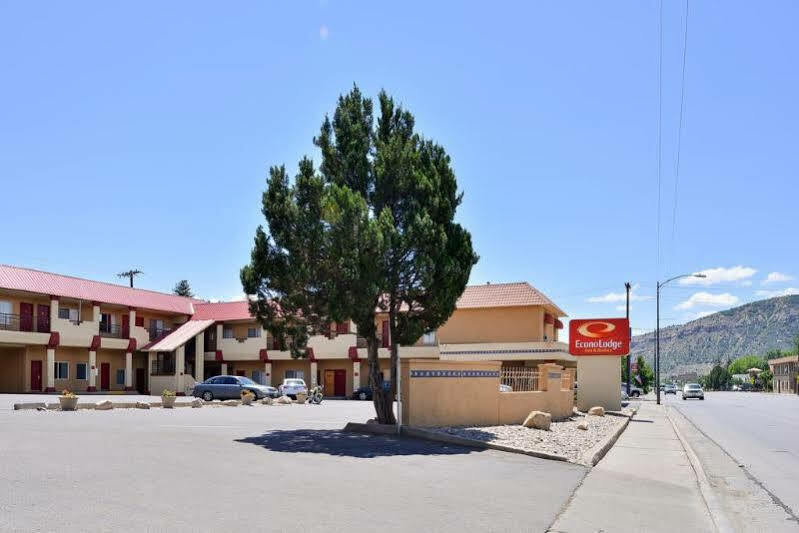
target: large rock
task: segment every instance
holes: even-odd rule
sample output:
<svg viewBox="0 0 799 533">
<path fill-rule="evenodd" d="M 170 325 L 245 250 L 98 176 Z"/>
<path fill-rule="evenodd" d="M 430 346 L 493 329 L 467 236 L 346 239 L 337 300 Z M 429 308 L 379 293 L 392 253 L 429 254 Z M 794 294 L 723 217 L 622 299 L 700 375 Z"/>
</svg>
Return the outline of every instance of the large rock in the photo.
<svg viewBox="0 0 799 533">
<path fill-rule="evenodd" d="M 191 407 L 194 408 L 201 408 L 203 405 L 203 401 L 200 399 L 198 398 L 191 401 Z"/>
<path fill-rule="evenodd" d="M 145 402 L 138 401 L 137 403 L 136 401 L 135 407 L 138 409 L 150 409 L 150 404 Z"/>
<path fill-rule="evenodd" d="M 551 415 L 552 414 L 540 411 L 531 411 L 523 423 L 523 427 L 545 430 L 549 430 L 551 423 Z"/>
<path fill-rule="evenodd" d="M 241 404 L 240 400 L 230 399 L 222 402 L 223 405 L 228 406 L 237 406 Z"/>
<path fill-rule="evenodd" d="M 113 409 L 114 405 L 113 404 L 110 400 L 107 400 L 96 403 L 95 408 L 97 410 L 109 410 Z"/>
<path fill-rule="evenodd" d="M 589 409 L 588 414 L 591 415 L 599 416 L 603 416 L 605 415 L 605 411 L 604 407 L 600 406 L 594 406 Z"/>
<path fill-rule="evenodd" d="M 582 430 L 587 430 L 588 428 L 588 423 L 587 421 L 583 421 L 579 423 L 578 422 L 577 429 Z"/>
<path fill-rule="evenodd" d="M 271 397 L 264 397 L 260 402 L 261 404 L 266 405 L 272 405 L 274 401 Z"/>
<path fill-rule="evenodd" d="M 284 395 L 279 397 L 273 402 L 280 405 L 290 405 L 294 402 L 287 396 Z"/>
</svg>

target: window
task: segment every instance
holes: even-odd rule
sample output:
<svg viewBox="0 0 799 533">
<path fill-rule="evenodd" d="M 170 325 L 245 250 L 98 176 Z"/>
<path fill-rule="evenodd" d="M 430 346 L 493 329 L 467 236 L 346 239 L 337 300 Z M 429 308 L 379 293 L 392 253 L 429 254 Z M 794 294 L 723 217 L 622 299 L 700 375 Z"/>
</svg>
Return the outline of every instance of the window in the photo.
<svg viewBox="0 0 799 533">
<path fill-rule="evenodd" d="M 175 358 L 173 352 L 158 352 L 152 363 L 152 375 L 173 375 L 175 372 Z"/>
<path fill-rule="evenodd" d="M 267 384 L 266 383 L 265 377 L 265 373 L 261 371 L 252 371 L 252 380 L 257 383 L 263 385 Z"/>
<path fill-rule="evenodd" d="M 12 305 L 10 301 L 0 301 L 0 326 L 6 326 L 11 325 L 11 315 L 13 310 Z"/>
<path fill-rule="evenodd" d="M 76 363 L 76 379 L 81 380 L 87 380 L 87 371 L 88 367 L 87 363 Z"/>
<path fill-rule="evenodd" d="M 257 338 L 261 336 L 260 328 L 253 327 L 249 327 L 251 328 L 248 328 L 247 336 L 250 338 Z"/>
<path fill-rule="evenodd" d="M 236 385 L 239 383 L 236 377 L 228 376 L 224 376 L 220 378 L 221 383 L 227 385 Z"/>
<path fill-rule="evenodd" d="M 69 320 L 74 322 L 78 322 L 78 310 L 74 308 L 59 307 L 58 312 L 58 318 Z"/>
<path fill-rule="evenodd" d="M 285 373 L 285 378 L 286 380 L 291 379 L 304 379 L 304 371 L 298 370 L 286 370 Z"/>
<path fill-rule="evenodd" d="M 118 369 L 116 372 L 116 384 L 119 385 L 124 385 L 125 383 L 125 370 L 123 369 Z"/>
<path fill-rule="evenodd" d="M 230 326 L 224 326 L 223 331 L 223 338 L 228 339 L 234 338 L 233 337 L 233 328 Z"/>
<path fill-rule="evenodd" d="M 54 379 L 59 380 L 68 380 L 68 362 L 57 362 L 57 360 L 54 364 Z"/>
<path fill-rule="evenodd" d="M 434 331 L 430 331 L 432 332 L 428 332 L 423 335 L 423 344 L 426 345 L 435 345 L 436 341 L 436 332 Z"/>
</svg>

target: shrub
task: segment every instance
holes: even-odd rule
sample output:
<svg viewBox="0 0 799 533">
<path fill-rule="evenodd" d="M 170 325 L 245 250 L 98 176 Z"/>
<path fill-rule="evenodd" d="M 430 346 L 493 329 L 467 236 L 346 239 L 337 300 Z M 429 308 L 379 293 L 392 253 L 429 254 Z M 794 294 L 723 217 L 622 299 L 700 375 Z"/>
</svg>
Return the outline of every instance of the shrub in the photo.
<svg viewBox="0 0 799 533">
<path fill-rule="evenodd" d="M 75 397 L 76 397 L 76 394 L 68 389 L 64 389 L 61 394 L 61 396 L 70 398 Z"/>
<path fill-rule="evenodd" d="M 166 389 L 165 388 L 162 392 L 161 396 L 164 397 L 171 397 L 176 396 L 176 393 L 177 392 Z"/>
</svg>

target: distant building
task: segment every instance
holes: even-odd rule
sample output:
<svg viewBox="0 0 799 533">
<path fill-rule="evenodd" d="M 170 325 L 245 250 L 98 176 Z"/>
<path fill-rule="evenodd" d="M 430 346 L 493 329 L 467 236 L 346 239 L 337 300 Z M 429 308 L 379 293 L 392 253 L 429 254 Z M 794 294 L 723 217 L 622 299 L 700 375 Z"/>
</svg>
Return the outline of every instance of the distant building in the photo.
<svg viewBox="0 0 799 533">
<path fill-rule="evenodd" d="M 799 367 L 799 355 L 794 355 L 768 360 L 769 367 L 773 375 L 772 388 L 774 393 L 795 394 L 797 391 L 797 383 L 796 378 Z"/>
</svg>

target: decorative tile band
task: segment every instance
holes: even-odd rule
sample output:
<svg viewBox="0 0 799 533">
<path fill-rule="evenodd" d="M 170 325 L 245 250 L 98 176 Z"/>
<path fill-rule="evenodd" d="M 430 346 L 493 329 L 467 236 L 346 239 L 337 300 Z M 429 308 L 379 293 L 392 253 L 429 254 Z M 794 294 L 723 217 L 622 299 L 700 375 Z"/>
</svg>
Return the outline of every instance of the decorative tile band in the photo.
<svg viewBox="0 0 799 533">
<path fill-rule="evenodd" d="M 568 352 L 558 349 L 498 349 L 496 350 L 471 350 L 449 351 L 441 351 L 441 354 L 454 355 L 481 354 L 512 354 L 535 353 L 556 353 L 567 354 Z"/>
<path fill-rule="evenodd" d="M 410 378 L 499 378 L 501 372 L 492 370 L 410 370 Z"/>
</svg>

